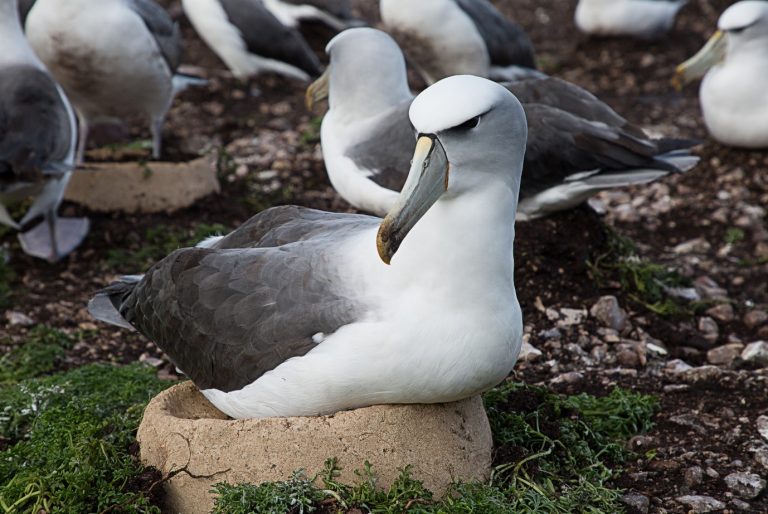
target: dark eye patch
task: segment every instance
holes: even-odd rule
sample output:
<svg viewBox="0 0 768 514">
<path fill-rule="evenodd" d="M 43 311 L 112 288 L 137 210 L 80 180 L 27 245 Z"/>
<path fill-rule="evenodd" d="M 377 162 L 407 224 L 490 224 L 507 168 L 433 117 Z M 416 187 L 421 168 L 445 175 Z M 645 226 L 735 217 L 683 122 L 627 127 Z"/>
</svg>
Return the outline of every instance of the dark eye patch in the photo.
<svg viewBox="0 0 768 514">
<path fill-rule="evenodd" d="M 478 125 L 480 120 L 480 116 L 476 116 L 453 128 L 455 130 L 468 130 L 474 128 Z"/>
</svg>

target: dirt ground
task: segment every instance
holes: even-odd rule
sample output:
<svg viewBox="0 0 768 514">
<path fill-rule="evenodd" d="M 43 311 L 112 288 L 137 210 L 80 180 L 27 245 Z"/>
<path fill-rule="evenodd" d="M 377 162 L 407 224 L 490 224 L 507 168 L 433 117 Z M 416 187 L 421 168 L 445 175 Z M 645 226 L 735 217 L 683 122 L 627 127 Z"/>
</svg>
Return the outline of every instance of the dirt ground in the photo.
<svg viewBox="0 0 768 514">
<path fill-rule="evenodd" d="M 768 414 L 768 361 L 742 358 L 741 350 L 750 343 L 768 339 L 768 153 L 728 149 L 708 140 L 700 113 L 695 85 L 676 93 L 668 82 L 676 65 L 697 51 L 715 27 L 717 16 L 731 1 L 693 0 L 683 9 L 673 32 L 656 42 L 587 38 L 577 32 L 571 21 L 575 0 L 494 0 L 495 4 L 530 33 L 544 71 L 578 84 L 595 93 L 631 121 L 654 133 L 701 139 L 699 165 L 685 175 L 669 177 L 650 186 L 601 194 L 593 203 L 600 215 L 585 208 L 517 226 L 517 289 L 524 311 L 527 341 L 542 353 L 518 364 L 515 379 L 546 384 L 559 391 L 604 394 L 617 385 L 659 396 L 661 405 L 653 431 L 630 442 L 643 458 L 629 464 L 617 484 L 628 491 L 629 511 L 645 512 L 641 496 L 650 501 L 650 512 L 705 512 L 684 497 L 705 495 L 726 505 L 716 512 L 768 512 L 768 494 L 763 490 L 754 499 L 732 482 L 752 473 L 768 479 L 768 417 L 764 436 L 758 432 L 758 417 Z M 154 215 L 98 214 L 65 202 L 64 215 L 89 215 L 93 229 L 82 247 L 66 260 L 53 266 L 23 255 L 13 233 L 6 232 L 0 241 L 14 275 L 10 307 L 0 321 L 1 345 L 21 343 L 28 328 L 18 315 L 79 335 L 69 355 L 68 367 L 98 360 L 121 362 L 147 360 L 169 377 L 173 369 L 155 345 L 136 334 L 95 324 L 84 309 L 91 294 L 120 274 L 138 272 L 162 255 L 162 245 L 187 244 L 204 228 L 218 223 L 228 230 L 268 205 L 291 203 L 331 210 L 352 210 L 329 186 L 317 140 L 317 123 L 303 107 L 304 84 L 268 75 L 245 85 L 229 78 L 220 62 L 195 36 L 175 2 L 166 2 L 182 24 L 187 46 L 185 63 L 198 67 L 211 79 L 208 88 L 187 90 L 176 100 L 164 132 L 168 158 L 175 161 L 201 154 L 217 155 L 222 191 L 181 212 Z M 693 315 L 659 316 L 619 284 L 615 275 L 598 280 L 591 265 L 607 249 L 608 227 L 633 240 L 641 256 L 690 279 L 704 305 Z M 627 319 L 612 328 L 589 310 L 605 295 L 615 296 Z M 311 41 L 319 53 L 332 33 L 321 27 L 306 27 Z M 374 0 L 356 0 L 357 14 L 375 24 L 377 18 Z M 148 138 L 146 126 L 131 125 L 130 136 Z M 130 256 L 149 245 L 161 246 L 137 259 Z"/>
</svg>

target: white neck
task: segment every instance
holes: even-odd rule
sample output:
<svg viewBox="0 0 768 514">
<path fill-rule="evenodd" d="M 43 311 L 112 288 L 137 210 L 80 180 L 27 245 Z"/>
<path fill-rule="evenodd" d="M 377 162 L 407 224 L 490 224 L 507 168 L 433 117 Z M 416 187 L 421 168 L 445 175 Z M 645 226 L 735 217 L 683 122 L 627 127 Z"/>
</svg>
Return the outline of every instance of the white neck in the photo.
<svg viewBox="0 0 768 514">
<path fill-rule="evenodd" d="M 391 264 L 393 275 L 399 275 L 407 283 L 417 281 L 444 296 L 447 287 L 457 294 L 469 294 L 474 298 L 491 288 L 501 285 L 513 286 L 513 263 L 514 219 L 517 201 L 516 193 L 500 180 L 488 180 L 484 187 L 453 197 L 448 194 L 436 202 L 410 232 L 393 258 Z M 417 270 L 418 276 L 412 278 L 410 270 Z"/>
<path fill-rule="evenodd" d="M 0 52 L 0 65 L 4 66 L 16 64 L 26 64 L 33 65 L 41 69 L 45 69 L 42 63 L 38 58 L 29 45 L 24 34 L 20 23 L 18 9 L 17 0 L 0 0 L 0 48 L 2 48 L 2 52 Z"/>
<path fill-rule="evenodd" d="M 746 64 L 751 66 L 757 64 L 768 65 L 768 51 L 765 50 L 768 48 L 768 35 L 751 38 L 747 40 L 742 40 L 737 37 L 733 37 L 729 36 L 726 61 L 725 65 L 736 64 Z"/>
</svg>

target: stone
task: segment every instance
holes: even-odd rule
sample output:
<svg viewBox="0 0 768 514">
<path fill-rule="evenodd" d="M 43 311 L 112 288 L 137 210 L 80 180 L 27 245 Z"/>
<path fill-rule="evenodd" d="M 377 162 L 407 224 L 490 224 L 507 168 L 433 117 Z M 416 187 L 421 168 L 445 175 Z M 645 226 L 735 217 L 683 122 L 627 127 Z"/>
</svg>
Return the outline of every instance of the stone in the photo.
<svg viewBox="0 0 768 514">
<path fill-rule="evenodd" d="M 574 384 L 582 382 L 584 379 L 583 373 L 576 371 L 571 371 L 559 375 L 550 380 L 550 384 Z"/>
<path fill-rule="evenodd" d="M 400 469 L 411 463 L 413 475 L 438 496 L 443 495 L 452 480 L 483 481 L 490 475 L 492 444 L 489 423 L 479 396 L 448 404 L 420 405 L 382 405 L 341 412 L 328 416 L 232 420 L 212 406 L 190 381 L 168 389 L 153 398 L 147 407 L 137 435 L 142 464 L 158 468 L 165 478 L 166 511 L 190 514 L 210 513 L 214 504 L 209 491 L 216 482 L 255 483 L 288 479 L 295 470 L 302 469 L 311 477 L 321 470 L 326 459 L 336 457 L 341 468 L 340 480 L 349 483 L 356 482 L 355 470 L 363 468 L 365 461 L 369 461 L 378 477 L 377 486 L 386 488 L 397 478 Z"/>
<path fill-rule="evenodd" d="M 686 371 L 692 369 L 692 366 L 680 359 L 674 359 L 667 362 L 664 369 L 667 375 L 677 375 Z"/>
<path fill-rule="evenodd" d="M 732 322 L 735 318 L 735 314 L 732 305 L 729 303 L 724 303 L 716 305 L 710 308 L 706 311 L 706 315 L 720 322 L 724 323 L 728 323 Z"/>
<path fill-rule="evenodd" d="M 684 475 L 684 481 L 686 485 L 690 488 L 694 488 L 702 483 L 704 479 L 704 473 L 703 469 L 699 466 L 693 466 L 685 470 Z"/>
<path fill-rule="evenodd" d="M 650 507 L 650 501 L 647 496 L 637 493 L 626 493 L 619 500 L 630 509 L 630 514 L 647 514 Z"/>
<path fill-rule="evenodd" d="M 740 356 L 744 346 L 743 344 L 726 344 L 728 345 L 719 346 L 712 349 L 707 352 L 707 360 L 710 364 L 717 365 L 723 365 L 727 366 L 731 365 L 736 358 Z"/>
<path fill-rule="evenodd" d="M 694 288 L 701 298 L 708 299 L 723 300 L 727 300 L 728 293 L 713 280 L 709 277 L 705 276 L 700 276 L 694 282 Z"/>
<path fill-rule="evenodd" d="M 748 344 L 741 354 L 741 358 L 746 362 L 755 364 L 759 366 L 768 366 L 768 342 L 764 341 L 757 341 Z"/>
<path fill-rule="evenodd" d="M 711 382 L 715 381 L 722 375 L 723 371 L 719 367 L 710 365 L 695 367 L 682 372 L 679 375 L 682 380 L 687 383 L 692 384 Z"/>
<path fill-rule="evenodd" d="M 685 505 L 695 514 L 706 513 L 725 509 L 726 504 L 714 498 L 708 496 L 692 495 L 684 495 L 676 498 L 676 501 Z"/>
<path fill-rule="evenodd" d="M 764 440 L 768 441 L 768 415 L 760 415 L 757 419 L 756 423 L 758 432 Z"/>
<path fill-rule="evenodd" d="M 619 332 L 623 331 L 626 327 L 627 323 L 627 314 L 620 306 L 616 297 L 611 295 L 607 295 L 600 298 L 590 309 L 590 315 L 597 319 L 603 325 Z"/>
<path fill-rule="evenodd" d="M 17 326 L 28 327 L 34 325 L 35 321 L 31 318 L 25 314 L 17 311 L 10 310 L 5 312 L 5 317 L 9 325 L 13 326 Z"/>
<path fill-rule="evenodd" d="M 130 162 L 96 163 L 89 162 L 85 166 L 74 171 L 65 194 L 65 199 L 85 206 L 94 211 L 101 212 L 121 211 L 131 213 L 139 212 L 144 213 L 171 212 L 188 207 L 203 197 L 220 191 L 215 164 L 211 157 L 202 157 L 191 161 L 179 163 L 153 161 L 146 163 Z"/>
<path fill-rule="evenodd" d="M 754 450 L 753 459 L 759 464 L 768 471 L 768 447 L 759 448 Z"/>
<path fill-rule="evenodd" d="M 739 497 L 747 500 L 755 498 L 766 488 L 766 480 L 762 479 L 759 475 L 753 473 L 741 472 L 735 472 L 728 475 L 724 479 L 728 488 L 732 491 Z"/>
<path fill-rule="evenodd" d="M 707 316 L 699 318 L 698 323 L 698 329 L 706 341 L 710 343 L 714 343 L 718 340 L 719 336 L 719 328 L 715 320 Z"/>
<path fill-rule="evenodd" d="M 706 253 L 711 247 L 708 241 L 700 237 L 679 244 L 673 248 L 673 252 L 677 254 L 702 253 Z"/>
<path fill-rule="evenodd" d="M 587 315 L 587 311 L 583 309 L 562 308 L 559 312 L 559 321 L 556 322 L 558 326 L 563 328 L 582 324 Z"/>
<path fill-rule="evenodd" d="M 524 340 L 522 344 L 520 352 L 518 358 L 518 362 L 534 362 L 540 359 L 542 355 L 542 352 L 536 348 L 527 341 Z"/>
<path fill-rule="evenodd" d="M 737 509 L 735 510 L 747 511 L 751 510 L 751 505 L 748 503 L 742 500 L 735 498 L 730 501 L 729 504 L 732 508 Z"/>
<path fill-rule="evenodd" d="M 753 329 L 758 327 L 768 322 L 768 315 L 765 311 L 757 310 L 753 310 L 746 313 L 743 318 L 743 322 L 748 328 Z"/>
</svg>

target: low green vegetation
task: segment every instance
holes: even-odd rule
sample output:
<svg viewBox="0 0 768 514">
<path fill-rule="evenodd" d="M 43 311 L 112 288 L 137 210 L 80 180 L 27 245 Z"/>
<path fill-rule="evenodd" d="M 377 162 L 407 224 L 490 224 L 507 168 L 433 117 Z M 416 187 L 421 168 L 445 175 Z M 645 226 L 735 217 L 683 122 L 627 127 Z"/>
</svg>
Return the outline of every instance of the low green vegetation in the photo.
<svg viewBox="0 0 768 514">
<path fill-rule="evenodd" d="M 153 369 L 138 365 L 119 367 L 104 365 L 88 365 L 69 372 L 39 377 L 62 353 L 56 349 L 66 344 L 61 333 L 44 328 L 33 332 L 29 342 L 33 350 L 19 350 L 13 358 L 3 360 L 2 369 L 6 382 L 0 385 L 0 511 L 5 514 L 51 512 L 65 513 L 109 512 L 160 513 L 149 497 L 157 474 L 144 469 L 130 451 L 143 409 L 150 398 L 170 384 L 158 380 Z"/>
<path fill-rule="evenodd" d="M 13 289 L 14 288 L 10 285 L 15 278 L 15 273 L 10 265 L 4 252 L 0 249 L 0 309 L 11 307 L 13 303 L 12 301 Z"/>
<path fill-rule="evenodd" d="M 133 273 L 139 270 L 143 270 L 148 266 L 179 248 L 193 246 L 209 236 L 222 234 L 229 231 L 224 225 L 200 223 L 189 229 L 183 229 L 173 226 L 162 225 L 147 228 L 143 237 L 141 246 L 137 249 L 114 248 L 109 251 L 107 261 L 110 268 L 126 273 Z"/>
<path fill-rule="evenodd" d="M 653 398 L 619 389 L 602 398 L 584 394 L 568 397 L 554 394 L 545 389 L 511 382 L 486 394 L 485 398 L 497 454 L 494 475 L 488 483 L 455 483 L 445 498 L 438 501 L 406 467 L 389 490 L 377 489 L 375 471 L 369 466 L 357 472 L 358 480 L 353 486 L 337 482 L 338 466 L 334 459 L 327 460 L 325 468 L 317 477 L 309 478 L 300 470 L 289 481 L 234 485 L 222 483 L 215 485 L 215 514 L 241 514 L 256 512 L 269 514 L 327 512 L 350 512 L 436 514 L 513 514 L 539 513 L 568 514 L 575 512 L 599 514 L 624 512 L 619 500 L 620 491 L 610 486 L 618 466 L 631 454 L 625 448 L 625 441 L 634 434 L 648 430 L 657 405 Z"/>
<path fill-rule="evenodd" d="M 320 142 L 321 127 L 323 118 L 323 116 L 314 116 L 309 122 L 307 127 L 300 135 L 300 143 L 305 146 L 309 146 L 314 145 Z"/>
<path fill-rule="evenodd" d="M 637 249 L 632 241 L 607 227 L 607 236 L 606 251 L 596 256 L 588 263 L 593 277 L 600 285 L 611 279 L 619 280 L 622 290 L 628 293 L 629 297 L 654 313 L 664 316 L 674 316 L 691 315 L 704 306 L 698 302 L 689 302 L 667 294 L 671 290 L 691 287 L 692 281 L 674 270 L 639 256 Z"/>
<path fill-rule="evenodd" d="M 56 369 L 65 356 L 65 350 L 71 347 L 73 343 L 73 338 L 63 332 L 44 325 L 38 325 L 30 330 L 24 344 L 14 347 L 11 351 L 0 357 L 0 384 L 16 382 L 23 379 L 36 377 Z"/>
</svg>

